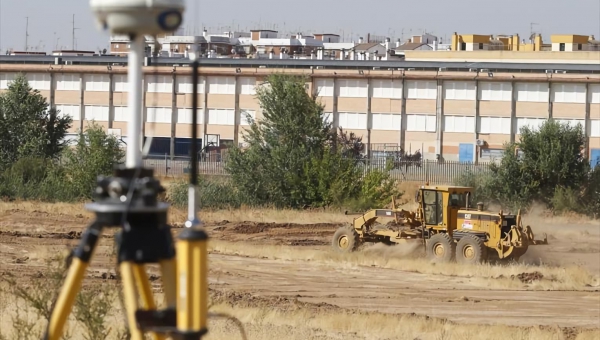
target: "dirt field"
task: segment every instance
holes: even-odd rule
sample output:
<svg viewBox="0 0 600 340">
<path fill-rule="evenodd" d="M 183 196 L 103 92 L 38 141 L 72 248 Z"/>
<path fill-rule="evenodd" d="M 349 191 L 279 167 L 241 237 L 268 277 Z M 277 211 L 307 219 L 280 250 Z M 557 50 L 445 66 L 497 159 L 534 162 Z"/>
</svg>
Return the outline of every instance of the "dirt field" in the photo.
<svg viewBox="0 0 600 340">
<path fill-rule="evenodd" d="M 241 210 L 206 213 L 203 217 L 211 237 L 210 286 L 216 309 L 238 316 L 245 324 L 252 339 L 493 339 L 497 336 L 512 339 L 600 339 L 600 224 L 582 220 L 549 219 L 530 216 L 523 221 L 532 226 L 537 234 L 547 233 L 551 245 L 532 248 L 519 264 L 468 266 L 453 264 L 446 266 L 433 266 L 423 259 L 421 247 L 366 245 L 357 253 L 346 255 L 331 253 L 329 245 L 334 231 L 351 217 L 327 212 L 300 212 Z M 79 205 L 16 203 L 0 203 L 0 275 L 10 275 L 25 284 L 43 268 L 43 260 L 53 253 L 65 251 L 77 243 L 81 232 L 92 216 Z M 115 276 L 112 231 L 107 231 L 94 257 L 87 281 L 106 281 Z M 235 332 L 230 323 L 215 320 L 211 338 L 216 339 L 234 338 Z M 172 211 L 171 221 L 177 228 L 184 219 L 184 212 Z M 2 318 L 1 327 L 10 326 L 10 320 Z M 156 292 L 160 291 L 160 279 L 155 284 Z M 152 267 L 152 275 L 161 275 Z"/>
</svg>

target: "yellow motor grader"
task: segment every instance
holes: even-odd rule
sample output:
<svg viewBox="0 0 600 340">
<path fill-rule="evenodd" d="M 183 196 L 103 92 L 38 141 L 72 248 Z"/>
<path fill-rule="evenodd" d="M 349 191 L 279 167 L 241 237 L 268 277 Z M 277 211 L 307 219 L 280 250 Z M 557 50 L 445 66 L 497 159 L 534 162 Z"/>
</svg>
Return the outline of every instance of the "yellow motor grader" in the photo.
<svg viewBox="0 0 600 340">
<path fill-rule="evenodd" d="M 523 226 L 520 210 L 516 214 L 506 214 L 501 211 L 497 212 L 483 211 L 483 203 L 478 203 L 476 208 L 471 208 L 470 199 L 474 191 L 472 187 L 449 186 L 426 186 L 419 187 L 415 197 L 418 207 L 414 212 L 396 208 L 394 199 L 392 199 L 392 209 L 372 209 L 354 219 L 351 226 L 338 228 L 333 237 L 332 245 L 335 250 L 341 252 L 353 252 L 362 242 L 382 242 L 388 244 L 419 242 L 424 245 L 428 258 L 435 262 L 446 262 L 455 260 L 462 263 L 480 263 L 494 258 L 502 260 L 518 260 L 527 250 L 530 245 L 547 244 L 547 236 L 542 240 L 536 240 L 530 226 Z M 377 222 L 379 218 L 393 218 L 385 225 Z"/>
</svg>

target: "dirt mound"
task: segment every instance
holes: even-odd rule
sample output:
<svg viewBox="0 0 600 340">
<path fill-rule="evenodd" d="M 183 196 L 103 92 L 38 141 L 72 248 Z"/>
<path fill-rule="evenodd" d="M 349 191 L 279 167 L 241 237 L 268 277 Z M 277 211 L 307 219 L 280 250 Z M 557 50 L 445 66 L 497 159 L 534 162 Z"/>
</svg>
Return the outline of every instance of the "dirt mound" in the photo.
<svg viewBox="0 0 600 340">
<path fill-rule="evenodd" d="M 0 235 L 12 237 L 18 237 L 41 238 L 64 239 L 77 239 L 81 237 L 82 231 L 56 232 L 30 232 L 8 231 L 0 231 Z"/>
<path fill-rule="evenodd" d="M 534 281 L 542 280 L 544 276 L 543 274 L 537 271 L 533 272 L 527 273 L 521 273 L 517 275 L 512 275 L 511 277 L 512 279 L 516 278 L 520 280 L 521 282 L 526 283 L 531 283 Z"/>
<path fill-rule="evenodd" d="M 280 296 L 259 296 L 241 292 L 216 290 L 209 289 L 209 293 L 213 304 L 226 304 L 239 307 L 244 307 L 263 308 L 276 309 L 284 311 L 303 309 L 308 309 L 326 312 L 342 310 L 342 308 L 334 305 L 322 302 L 318 303 L 310 303 L 299 301 L 300 295 L 292 297 Z"/>
<path fill-rule="evenodd" d="M 233 229 L 234 232 L 241 234 L 252 234 L 263 233 L 275 229 L 295 230 L 304 231 L 323 231 L 334 230 L 340 226 L 340 224 L 330 223 L 303 224 L 285 223 L 273 223 L 251 222 L 243 222 L 236 225 Z"/>
</svg>

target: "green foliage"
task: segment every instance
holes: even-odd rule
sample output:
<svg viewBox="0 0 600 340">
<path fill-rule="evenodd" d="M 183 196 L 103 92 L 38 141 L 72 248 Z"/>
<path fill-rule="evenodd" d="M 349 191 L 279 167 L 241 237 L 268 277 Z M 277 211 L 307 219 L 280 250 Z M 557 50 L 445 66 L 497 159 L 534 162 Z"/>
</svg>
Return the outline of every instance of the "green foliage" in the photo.
<svg viewBox="0 0 600 340">
<path fill-rule="evenodd" d="M 582 152 L 585 141 L 585 136 L 580 125 L 574 126 L 559 123 L 553 120 L 548 120 L 536 131 L 526 127 L 522 128 L 519 143 L 506 144 L 501 162 L 490 166 L 491 173 L 485 175 L 465 174 L 457 179 L 456 184 L 476 187 L 475 199 L 489 203 L 494 203 L 511 210 L 522 208 L 526 209 L 534 202 L 541 202 L 558 214 L 567 212 L 598 213 L 600 206 L 600 171 L 596 169 L 590 171 L 589 162 Z"/>
<path fill-rule="evenodd" d="M 230 180 L 209 179 L 199 176 L 198 181 L 199 209 L 219 209 L 238 208 L 244 205 L 252 205 L 252 202 L 244 197 L 232 184 Z M 176 207 L 182 208 L 186 208 L 188 203 L 188 197 L 189 181 L 181 179 L 170 184 L 167 190 L 167 200 Z"/>
<path fill-rule="evenodd" d="M 0 95 L 0 170 L 4 170 L 21 158 L 28 157 L 45 159 L 50 158 L 57 158 L 66 145 L 63 139 L 73 120 L 67 116 L 59 117 L 55 109 L 49 109 L 48 104 L 38 90 L 32 89 L 24 75 L 19 74 L 8 86 L 8 91 Z"/>
<path fill-rule="evenodd" d="M 325 121 L 324 107 L 308 94 L 305 88 L 306 78 L 276 74 L 270 76 L 266 82 L 270 85 L 257 88 L 257 96 L 265 118 L 252 122 L 243 137 L 249 147 L 242 149 L 236 147 L 231 150 L 226 169 L 231 176 L 232 182 L 242 195 L 249 198 L 258 205 L 271 205 L 290 208 L 319 207 L 334 205 L 342 205 L 347 201 L 363 200 L 363 205 L 378 204 L 380 199 L 378 195 L 389 194 L 388 187 L 394 186 L 393 181 L 375 173 L 364 177 L 361 169 L 362 163 L 356 157 L 363 146 L 360 137 L 345 134 L 341 129 L 339 134 L 333 132 L 331 124 Z M 391 196 L 385 198 L 388 202 Z"/>
<path fill-rule="evenodd" d="M 107 324 L 107 317 L 113 308 L 112 304 L 115 299 L 116 291 L 112 285 L 106 284 L 96 284 L 85 290 L 80 291 L 76 298 L 74 312 L 74 318 L 84 326 L 84 332 L 83 336 L 85 340 L 104 340 L 108 338 L 111 329 Z"/>
<path fill-rule="evenodd" d="M 37 199 L 49 201 L 72 201 L 91 197 L 98 175 L 109 175 L 112 171 L 114 164 L 118 163 L 124 156 L 124 151 L 120 148 L 119 143 L 114 136 L 106 134 L 99 125 L 92 124 L 82 135 L 77 144 L 72 148 L 66 148 L 61 152 L 62 160 L 54 160 L 32 157 L 22 157 L 0 175 L 0 196 L 23 199 Z"/>
</svg>

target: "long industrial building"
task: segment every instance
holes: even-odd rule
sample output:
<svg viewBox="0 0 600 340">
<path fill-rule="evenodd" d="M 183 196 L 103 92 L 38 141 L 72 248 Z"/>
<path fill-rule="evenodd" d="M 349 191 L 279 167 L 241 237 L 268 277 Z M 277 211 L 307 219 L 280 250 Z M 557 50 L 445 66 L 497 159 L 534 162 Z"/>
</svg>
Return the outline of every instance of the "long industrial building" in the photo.
<svg viewBox="0 0 600 340">
<path fill-rule="evenodd" d="M 318 94 L 333 125 L 363 136 L 369 155 L 375 157 L 385 150 L 421 151 L 425 158 L 473 162 L 489 160 L 500 155 L 504 142 L 519 140 L 519 129 L 526 125 L 536 127 L 549 118 L 572 124 L 581 124 L 587 136 L 586 153 L 593 159 L 600 158 L 600 63 L 572 63 L 466 62 L 455 59 L 451 62 L 435 61 L 381 61 L 269 59 L 201 59 L 199 94 L 200 134 L 206 142 L 218 142 L 219 146 L 243 145 L 243 131 L 248 125 L 246 115 L 261 119 L 261 110 L 254 91 L 272 72 L 307 76 L 307 90 Z M 27 56 L 0 56 L 0 91 L 5 91 L 18 72 L 26 73 L 32 87 L 41 91 L 51 105 L 74 118 L 72 133 L 85 128 L 92 119 L 127 141 L 127 58 L 107 56 L 79 57 Z M 153 153 L 172 157 L 189 155 L 192 91 L 190 60 L 174 58 L 146 58 L 143 107 L 145 136 L 153 136 Z"/>
</svg>

